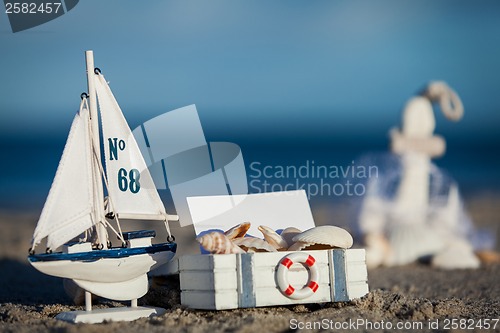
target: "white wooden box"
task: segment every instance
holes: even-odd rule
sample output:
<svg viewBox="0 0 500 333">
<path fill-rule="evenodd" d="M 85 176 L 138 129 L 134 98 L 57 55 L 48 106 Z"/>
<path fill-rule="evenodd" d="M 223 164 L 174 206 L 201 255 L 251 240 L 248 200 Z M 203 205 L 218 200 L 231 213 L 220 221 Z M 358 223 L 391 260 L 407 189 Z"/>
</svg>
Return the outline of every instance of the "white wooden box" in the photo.
<svg viewBox="0 0 500 333">
<path fill-rule="evenodd" d="M 316 292 L 303 299 L 293 299 L 283 293 L 278 286 L 277 272 L 281 261 L 292 252 L 251 253 L 219 255 L 185 255 L 179 258 L 179 265 L 181 296 L 181 304 L 191 308 L 215 310 L 309 303 L 317 303 L 347 301 L 364 296 L 368 293 L 367 272 L 364 249 L 328 250 L 299 251 L 310 255 L 314 258 L 318 273 Z M 288 282 L 297 290 L 308 287 L 312 275 L 310 269 L 299 263 L 294 263 L 287 272 Z"/>
</svg>

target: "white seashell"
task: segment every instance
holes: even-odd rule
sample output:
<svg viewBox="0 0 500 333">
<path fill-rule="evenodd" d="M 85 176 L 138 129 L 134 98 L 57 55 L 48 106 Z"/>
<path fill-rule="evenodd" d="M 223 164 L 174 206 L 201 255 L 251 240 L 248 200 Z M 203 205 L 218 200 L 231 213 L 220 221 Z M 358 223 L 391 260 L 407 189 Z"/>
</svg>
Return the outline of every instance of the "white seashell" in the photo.
<svg viewBox="0 0 500 333">
<path fill-rule="evenodd" d="M 260 239 L 261 238 L 250 237 L 246 237 L 244 238 L 240 238 L 233 240 L 234 243 L 242 248 L 247 250 L 247 252 L 275 252 L 277 251 L 274 247 L 264 240 Z"/>
<path fill-rule="evenodd" d="M 225 254 L 244 253 L 244 251 L 236 245 L 224 234 L 220 232 L 212 232 L 199 237 L 196 239 L 208 252 L 216 254 Z"/>
<path fill-rule="evenodd" d="M 263 235 L 265 240 L 273 247 L 278 250 L 284 250 L 288 248 L 289 246 L 288 244 L 281 235 L 277 234 L 274 230 L 266 226 L 262 225 L 258 227 L 259 231 L 261 231 Z"/>
<path fill-rule="evenodd" d="M 291 251 L 299 251 L 311 245 L 310 243 L 302 242 L 295 242 L 286 250 Z"/>
<path fill-rule="evenodd" d="M 336 248 L 338 248 L 333 246 L 324 244 L 319 244 L 300 242 L 296 242 L 293 244 L 287 250 L 287 251 L 291 251 L 310 250 L 328 250 Z"/>
<path fill-rule="evenodd" d="M 230 239 L 240 238 L 245 236 L 251 225 L 251 223 L 249 222 L 244 222 L 240 224 L 233 227 L 225 232 L 224 234 Z"/>
<path fill-rule="evenodd" d="M 303 231 L 299 229 L 294 227 L 288 227 L 281 231 L 280 235 L 286 242 L 289 245 L 294 243 L 292 239 L 294 237 L 302 232 Z"/>
<path fill-rule="evenodd" d="M 454 241 L 450 242 L 444 250 L 436 254 L 432 259 L 432 266 L 445 269 L 474 269 L 480 267 L 480 262 L 479 258 L 475 255 L 472 247 L 467 241 L 460 239 L 455 239 Z"/>
<path fill-rule="evenodd" d="M 353 244 L 353 239 L 349 232 L 344 229 L 334 226 L 319 226 L 305 231 L 299 234 L 291 239 L 295 242 L 309 243 L 310 246 L 315 245 L 324 245 L 320 249 L 337 248 L 342 248 L 346 249 L 351 247 Z"/>
</svg>

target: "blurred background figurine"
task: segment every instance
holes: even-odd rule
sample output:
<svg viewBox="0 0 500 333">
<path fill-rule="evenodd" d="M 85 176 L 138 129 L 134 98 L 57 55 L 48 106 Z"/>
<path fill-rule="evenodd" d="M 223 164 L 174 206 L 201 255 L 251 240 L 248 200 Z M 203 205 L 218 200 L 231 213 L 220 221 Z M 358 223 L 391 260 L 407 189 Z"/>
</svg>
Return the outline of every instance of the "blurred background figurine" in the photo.
<svg viewBox="0 0 500 333">
<path fill-rule="evenodd" d="M 367 251 L 367 263 L 369 267 L 404 265 L 418 260 L 427 259 L 434 266 L 444 268 L 477 268 L 481 263 L 473 251 L 479 237 L 464 209 L 460 198 L 457 184 L 441 170 L 431 163 L 430 158 L 442 156 L 445 151 L 445 141 L 442 137 L 434 135 L 435 121 L 432 102 L 439 103 L 441 109 L 448 120 L 457 121 L 463 117 L 463 105 L 457 94 L 443 81 L 430 82 L 421 95 L 413 97 L 408 101 L 403 111 L 402 128 L 390 130 L 392 156 L 386 158 L 386 169 L 381 171 L 379 177 L 370 179 L 358 218 L 359 226 Z M 493 243 L 492 236 L 486 243 Z"/>
</svg>

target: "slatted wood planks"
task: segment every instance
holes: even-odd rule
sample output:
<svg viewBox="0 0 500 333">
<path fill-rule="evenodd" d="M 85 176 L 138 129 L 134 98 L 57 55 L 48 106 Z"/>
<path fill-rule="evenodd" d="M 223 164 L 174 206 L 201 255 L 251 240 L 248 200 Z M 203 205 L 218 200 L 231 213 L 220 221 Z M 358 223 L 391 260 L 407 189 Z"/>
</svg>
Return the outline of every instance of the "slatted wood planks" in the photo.
<svg viewBox="0 0 500 333">
<path fill-rule="evenodd" d="M 315 289 L 311 295 L 301 299 L 292 299 L 278 287 L 278 268 L 283 259 L 296 252 L 281 252 L 253 253 L 218 255 L 184 255 L 179 260 L 179 264 L 181 295 L 181 303 L 189 308 L 216 310 L 307 303 L 318 303 L 346 301 L 361 297 L 368 293 L 367 274 L 365 259 L 365 251 L 362 249 L 336 250 L 327 250 L 301 251 L 311 256 L 318 274 Z M 312 268 L 296 262 L 287 269 L 284 273 L 292 289 L 299 290 L 306 288 L 311 284 L 311 272 Z"/>
</svg>

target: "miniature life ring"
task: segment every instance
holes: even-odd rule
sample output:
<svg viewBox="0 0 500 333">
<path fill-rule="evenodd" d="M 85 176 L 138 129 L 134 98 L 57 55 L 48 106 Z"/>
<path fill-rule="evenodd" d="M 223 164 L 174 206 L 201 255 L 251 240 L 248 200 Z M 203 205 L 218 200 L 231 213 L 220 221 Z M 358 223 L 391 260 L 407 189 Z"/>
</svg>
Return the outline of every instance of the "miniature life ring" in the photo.
<svg viewBox="0 0 500 333">
<path fill-rule="evenodd" d="M 316 292 L 319 286 L 319 272 L 317 267 L 315 258 L 311 255 L 302 252 L 300 253 L 293 253 L 286 256 L 279 263 L 276 275 L 278 286 L 282 293 L 289 298 L 294 299 L 301 299 L 308 298 Z M 290 267 L 296 262 L 301 263 L 309 270 L 310 276 L 307 285 L 303 288 L 299 290 L 295 289 L 288 281 L 288 272 Z"/>
</svg>

